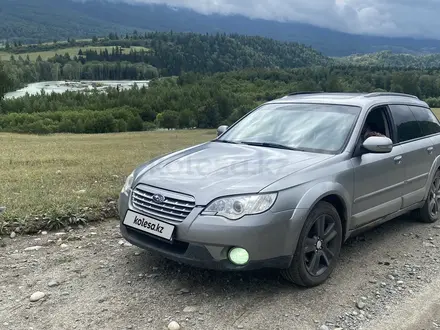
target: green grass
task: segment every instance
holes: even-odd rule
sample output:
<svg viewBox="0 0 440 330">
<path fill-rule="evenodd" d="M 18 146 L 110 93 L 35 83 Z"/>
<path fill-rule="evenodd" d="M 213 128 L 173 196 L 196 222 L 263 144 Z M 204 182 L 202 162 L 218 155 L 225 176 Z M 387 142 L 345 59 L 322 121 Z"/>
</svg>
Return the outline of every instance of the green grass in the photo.
<svg viewBox="0 0 440 330">
<path fill-rule="evenodd" d="M 116 198 L 128 174 L 141 163 L 160 155 L 209 140 L 215 137 L 215 130 L 182 130 L 178 131 L 148 132 L 82 135 L 58 134 L 47 136 L 24 135 L 0 133 L 0 155 L 0 176 L 1 180 L 0 191 L 0 204 L 8 209 L 0 217 L 0 233 L 7 233 L 18 227 L 28 233 L 44 228 L 56 218 L 68 214 L 75 214 L 86 206 L 97 210 L 107 198 Z M 45 214 L 48 216 L 45 220 L 34 218 Z"/>
<path fill-rule="evenodd" d="M 35 61 L 40 55 L 43 61 L 55 56 L 56 54 L 63 55 L 67 53 L 72 57 L 79 54 L 78 53 L 81 48 L 83 52 L 88 49 L 92 50 L 96 50 L 98 51 L 107 49 L 110 53 L 112 48 L 111 46 L 94 47 L 96 46 L 87 46 L 85 47 L 69 47 L 55 50 L 38 52 L 31 52 L 18 54 L 14 54 L 9 52 L 4 51 L 0 51 L 0 60 L 8 61 L 12 55 L 17 58 L 20 56 L 24 59 L 29 55 L 30 61 Z M 148 48 L 136 46 L 133 46 L 132 49 L 137 50 L 148 50 Z M 123 52 L 127 54 L 130 52 L 130 48 L 124 48 Z"/>
</svg>

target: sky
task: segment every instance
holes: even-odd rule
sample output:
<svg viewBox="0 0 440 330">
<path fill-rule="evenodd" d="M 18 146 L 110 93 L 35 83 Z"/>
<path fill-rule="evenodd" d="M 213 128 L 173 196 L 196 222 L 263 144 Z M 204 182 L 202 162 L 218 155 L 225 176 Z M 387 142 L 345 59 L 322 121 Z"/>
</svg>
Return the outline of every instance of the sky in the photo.
<svg viewBox="0 0 440 330">
<path fill-rule="evenodd" d="M 440 0 L 124 0 L 128 2 L 167 4 L 172 6 L 189 8 L 201 13 L 241 14 L 253 18 L 259 18 L 282 21 L 293 21 L 306 23 L 350 33 L 389 36 L 399 36 L 422 37 L 440 39 Z"/>
</svg>

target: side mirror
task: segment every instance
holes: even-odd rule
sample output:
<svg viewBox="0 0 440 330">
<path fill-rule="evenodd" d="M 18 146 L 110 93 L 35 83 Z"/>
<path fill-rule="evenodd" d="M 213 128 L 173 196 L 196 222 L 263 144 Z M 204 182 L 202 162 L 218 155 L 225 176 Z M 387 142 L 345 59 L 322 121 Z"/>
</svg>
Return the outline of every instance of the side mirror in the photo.
<svg viewBox="0 0 440 330">
<path fill-rule="evenodd" d="M 218 126 L 217 132 L 217 136 L 219 136 L 225 132 L 228 128 L 228 126 L 227 125 L 223 125 L 219 127 Z"/>
<path fill-rule="evenodd" d="M 373 136 L 366 139 L 363 144 L 363 148 L 372 153 L 387 153 L 391 152 L 393 148 L 393 144 L 392 140 L 387 137 L 377 136 Z"/>
</svg>

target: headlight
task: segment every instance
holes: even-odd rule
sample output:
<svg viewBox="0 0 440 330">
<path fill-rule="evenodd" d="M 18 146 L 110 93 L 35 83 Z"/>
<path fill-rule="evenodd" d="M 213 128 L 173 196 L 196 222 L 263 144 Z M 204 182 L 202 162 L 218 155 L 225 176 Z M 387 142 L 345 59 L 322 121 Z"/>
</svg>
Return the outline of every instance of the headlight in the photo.
<svg viewBox="0 0 440 330">
<path fill-rule="evenodd" d="M 208 205 L 202 213 L 202 215 L 217 215 L 222 216 L 231 220 L 236 220 L 246 215 L 262 213 L 270 209 L 276 200 L 277 195 L 275 192 L 270 194 L 262 194 L 225 197 L 215 200 Z"/>
<path fill-rule="evenodd" d="M 121 192 L 127 194 L 128 194 L 130 189 L 131 189 L 133 182 L 134 178 L 134 174 L 132 172 L 127 178 L 125 183 L 123 187 Z"/>
</svg>

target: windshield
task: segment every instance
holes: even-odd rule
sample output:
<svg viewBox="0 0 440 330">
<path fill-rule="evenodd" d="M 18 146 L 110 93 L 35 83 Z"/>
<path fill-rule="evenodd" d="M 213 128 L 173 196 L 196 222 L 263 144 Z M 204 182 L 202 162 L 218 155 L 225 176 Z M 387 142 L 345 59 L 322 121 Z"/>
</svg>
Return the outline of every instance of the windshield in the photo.
<svg viewBox="0 0 440 330">
<path fill-rule="evenodd" d="M 313 152 L 336 153 L 342 149 L 347 139 L 361 109 L 354 106 L 319 104 L 268 104 L 262 106 L 251 113 L 228 130 L 218 141 L 226 142 L 245 143 L 258 146 L 273 147 L 284 147 L 288 149 L 295 149 Z"/>
</svg>

